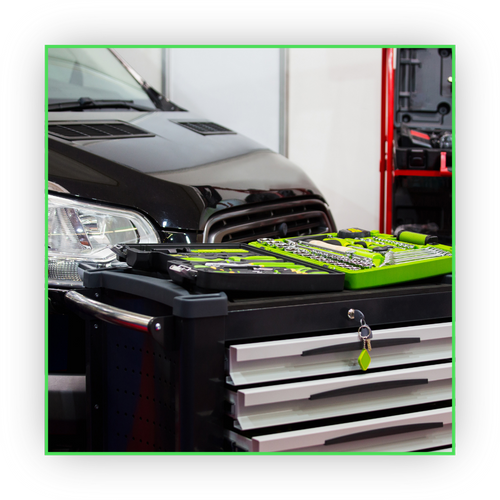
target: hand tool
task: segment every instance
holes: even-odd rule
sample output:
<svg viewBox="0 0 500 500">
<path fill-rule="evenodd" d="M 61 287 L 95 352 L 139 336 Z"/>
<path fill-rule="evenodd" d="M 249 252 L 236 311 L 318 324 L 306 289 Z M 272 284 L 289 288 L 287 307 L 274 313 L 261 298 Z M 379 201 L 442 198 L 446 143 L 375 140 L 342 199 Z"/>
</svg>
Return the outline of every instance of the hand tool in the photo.
<svg viewBox="0 0 500 500">
<path fill-rule="evenodd" d="M 367 245 L 365 241 L 361 239 L 345 238 L 341 238 L 330 236 L 323 238 L 323 242 L 338 246 L 361 246 L 367 249 Z"/>
<path fill-rule="evenodd" d="M 337 237 L 342 238 L 364 238 L 372 236 L 370 231 L 357 228 L 349 228 L 347 229 L 342 229 L 337 232 Z"/>
<path fill-rule="evenodd" d="M 399 241 L 404 241 L 402 242 L 417 244 L 417 245 L 436 244 L 438 243 L 438 237 L 434 235 L 427 235 L 419 233 L 407 231 L 402 230 L 396 233 L 395 235 Z"/>
<path fill-rule="evenodd" d="M 387 251 L 392 248 L 395 248 L 395 245 L 386 245 L 382 246 L 380 242 L 372 242 L 365 238 L 363 239 L 357 239 L 347 238 L 343 239 L 337 238 L 325 238 L 323 241 L 326 243 L 330 243 L 336 245 L 340 245 L 349 247 L 358 250 L 362 247 L 368 251 L 377 252 L 383 252 Z"/>
<path fill-rule="evenodd" d="M 349 248 L 344 246 L 331 244 L 320 240 L 309 240 L 306 242 L 310 245 L 312 245 L 322 247 L 332 251 L 337 252 L 349 254 L 354 254 L 355 252 L 356 251 L 351 248 Z"/>
<path fill-rule="evenodd" d="M 369 259 L 365 261 L 368 265 L 370 260 L 375 265 L 379 264 L 382 260 L 383 255 L 375 253 L 371 250 L 367 249 L 357 248 L 354 251 L 353 247 L 340 247 L 336 245 L 331 245 L 325 242 L 318 240 L 309 240 L 307 243 L 310 245 L 318 246 L 329 250 L 333 252 L 337 251 L 337 249 L 341 249 L 344 253 L 352 255 L 352 257 L 363 259 Z"/>
<path fill-rule="evenodd" d="M 222 267 L 227 267 L 242 268 L 249 267 L 272 268 L 287 268 L 291 269 L 293 268 L 297 269 L 301 269 L 305 267 L 304 265 L 287 262 L 250 262 L 246 263 L 224 262 L 212 262 L 210 261 L 205 263 L 205 266 Z"/>
<path fill-rule="evenodd" d="M 357 244 L 356 241 L 357 240 L 347 239 L 343 241 L 349 242 L 347 246 L 331 245 L 330 240 L 326 241 L 318 240 L 308 240 L 309 244 L 323 247 L 332 251 L 336 251 L 337 250 L 346 253 L 350 253 L 349 250 L 355 253 L 357 256 L 369 258 L 373 258 L 373 253 L 377 251 L 372 248 L 368 248 L 367 244 L 361 239 Z M 362 243 L 365 245 L 358 245 L 358 243 Z"/>
<path fill-rule="evenodd" d="M 357 266 L 370 268 L 374 266 L 374 263 L 372 259 L 364 256 L 359 256 L 353 251 L 343 253 L 347 256 L 345 257 L 335 253 L 338 247 L 329 245 L 327 253 L 319 248 L 325 248 L 326 243 L 320 246 L 315 244 L 310 241 L 306 241 L 298 240 L 296 243 L 306 248 L 312 253 L 317 255 L 317 254 L 332 258 L 335 258 L 349 264 L 353 264 Z M 318 243 L 324 243 L 322 242 L 318 241 Z"/>
<path fill-rule="evenodd" d="M 280 249 L 300 256 L 310 258 L 325 263 L 331 264 L 335 266 L 350 270 L 360 270 L 364 268 L 374 267 L 372 261 L 368 259 L 344 256 L 343 254 L 324 251 L 317 247 L 309 245 L 307 241 L 298 240 L 294 241 L 293 240 L 277 241 L 270 238 L 258 240 L 259 243 L 272 247 Z"/>
<path fill-rule="evenodd" d="M 398 253 L 390 251 L 385 254 L 384 262 L 382 263 L 380 267 L 387 265 L 394 265 L 423 260 L 433 259 L 445 256 L 440 253 L 434 251 L 436 250 L 432 248 L 423 248 L 416 250 L 410 250 Z"/>
<path fill-rule="evenodd" d="M 415 245 L 404 243 L 396 240 L 392 240 L 373 236 L 374 237 L 368 238 L 364 241 L 379 243 L 378 242 L 385 244 L 390 245 L 401 248 L 408 249 L 414 249 L 418 247 Z"/>
</svg>

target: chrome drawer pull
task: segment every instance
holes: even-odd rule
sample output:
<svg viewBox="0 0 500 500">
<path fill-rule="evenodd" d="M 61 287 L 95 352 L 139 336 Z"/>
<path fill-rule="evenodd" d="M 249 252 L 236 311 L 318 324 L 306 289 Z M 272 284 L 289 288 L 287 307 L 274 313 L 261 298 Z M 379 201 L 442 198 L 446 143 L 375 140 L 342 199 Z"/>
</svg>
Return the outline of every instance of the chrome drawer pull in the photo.
<svg viewBox="0 0 500 500">
<path fill-rule="evenodd" d="M 357 342 L 328 346 L 307 350 L 302 352 L 301 356 L 307 356 L 343 352 L 362 349 L 363 344 L 362 340 Z M 371 347 L 374 348 L 388 347 L 407 344 L 420 343 L 420 337 L 408 337 L 410 338 L 386 339 L 371 340 Z"/>
<path fill-rule="evenodd" d="M 407 379 L 405 380 L 398 380 L 374 383 L 353 386 L 312 394 L 309 398 L 309 400 L 315 400 L 356 394 L 381 390 L 393 389 L 419 385 L 423 385 L 428 384 L 428 379 Z"/>
<path fill-rule="evenodd" d="M 329 445 L 338 444 L 360 440 L 381 437 L 425 430 L 440 428 L 444 426 L 443 422 L 432 422 L 430 423 L 425 423 L 405 425 L 371 430 L 330 439 L 325 441 L 323 445 Z"/>
</svg>

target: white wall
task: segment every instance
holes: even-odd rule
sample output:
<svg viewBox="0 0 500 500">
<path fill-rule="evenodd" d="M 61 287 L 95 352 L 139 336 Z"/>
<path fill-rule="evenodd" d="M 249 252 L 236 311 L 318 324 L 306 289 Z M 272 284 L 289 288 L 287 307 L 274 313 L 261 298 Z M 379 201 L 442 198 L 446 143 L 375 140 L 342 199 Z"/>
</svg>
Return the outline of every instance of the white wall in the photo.
<svg viewBox="0 0 500 500">
<path fill-rule="evenodd" d="M 279 114 L 280 110 L 279 91 L 279 49 L 213 49 L 209 48 L 177 49 L 169 49 L 169 63 L 170 73 L 169 77 L 170 99 L 180 106 L 249 137 L 275 151 L 279 151 Z"/>
<path fill-rule="evenodd" d="M 289 58 L 289 158 L 303 168 L 321 190 L 330 206 L 338 228 L 355 226 L 367 229 L 379 229 L 379 182 L 381 79 L 381 49 L 333 49 L 290 49 Z"/>
<path fill-rule="evenodd" d="M 288 156 L 308 174 L 321 190 L 330 206 L 338 227 L 358 226 L 370 229 L 379 229 L 379 155 L 381 68 L 381 49 L 289 49 Z M 235 130 L 265 145 L 275 151 L 279 151 L 280 79 L 279 49 L 194 49 L 167 49 L 169 62 L 168 87 L 171 100 L 186 109 Z M 119 54 L 154 87 L 161 92 L 162 82 L 161 49 L 118 49 Z"/>
</svg>

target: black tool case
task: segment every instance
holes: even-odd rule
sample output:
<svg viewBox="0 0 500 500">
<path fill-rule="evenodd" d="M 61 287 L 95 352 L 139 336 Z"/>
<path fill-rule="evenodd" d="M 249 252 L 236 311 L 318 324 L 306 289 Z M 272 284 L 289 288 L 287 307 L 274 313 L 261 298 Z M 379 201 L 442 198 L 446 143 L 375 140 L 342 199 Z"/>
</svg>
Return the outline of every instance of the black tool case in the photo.
<svg viewBox="0 0 500 500">
<path fill-rule="evenodd" d="M 427 49 L 409 48 L 397 50 L 395 78 L 394 113 L 394 171 L 395 175 L 393 187 L 393 230 L 406 226 L 410 230 L 436 235 L 440 238 L 441 243 L 451 245 L 452 219 L 451 201 L 452 185 L 451 175 L 453 150 L 452 145 L 452 48 L 431 48 Z"/>
<path fill-rule="evenodd" d="M 452 444 L 451 286 L 441 277 L 400 285 L 368 290 L 294 294 L 283 293 L 192 292 L 169 279 L 165 273 L 128 268 L 83 271 L 84 289 L 67 292 L 65 301 L 82 318 L 86 329 L 87 449 L 94 451 L 192 452 L 235 451 L 285 452 L 290 451 L 450 451 Z M 364 373 L 356 363 L 363 344 L 358 338 L 359 318 L 349 310 L 361 311 L 373 332 L 370 368 Z"/>
<path fill-rule="evenodd" d="M 230 244 L 208 244 L 175 245 L 169 244 L 132 245 L 115 248 L 118 258 L 136 270 L 166 274 L 170 279 L 191 291 L 200 292 L 213 290 L 249 293 L 256 292 L 283 293 L 341 291 L 344 286 L 344 273 L 311 263 L 306 263 L 291 256 L 282 257 L 264 249 L 250 246 L 244 243 Z M 195 264 L 204 264 L 208 260 L 213 266 L 200 265 L 196 269 Z M 228 267 L 215 267 L 221 264 Z"/>
<path fill-rule="evenodd" d="M 446 153 L 446 166 L 451 169 L 452 146 L 449 140 L 438 141 L 445 132 L 452 133 L 452 49 L 398 49 L 397 53 L 395 83 L 395 111 L 394 116 L 395 138 L 395 169 L 440 170 L 440 160 L 442 151 Z M 426 137 L 435 138 L 427 141 Z"/>
</svg>

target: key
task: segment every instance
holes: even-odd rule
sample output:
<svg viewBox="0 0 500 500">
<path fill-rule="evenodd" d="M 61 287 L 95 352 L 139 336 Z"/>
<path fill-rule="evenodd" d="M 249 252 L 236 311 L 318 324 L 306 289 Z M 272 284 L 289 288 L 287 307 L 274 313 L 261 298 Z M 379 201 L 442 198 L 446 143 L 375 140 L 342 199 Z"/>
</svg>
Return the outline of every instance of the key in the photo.
<svg viewBox="0 0 500 500">
<path fill-rule="evenodd" d="M 359 339 L 363 341 L 363 348 L 361 353 L 358 358 L 358 363 L 360 367 L 363 371 L 367 370 L 370 364 L 371 360 L 369 353 L 371 350 L 371 346 L 370 337 L 372 336 L 372 332 L 369 326 L 362 320 L 362 323 L 358 330 Z"/>
</svg>

